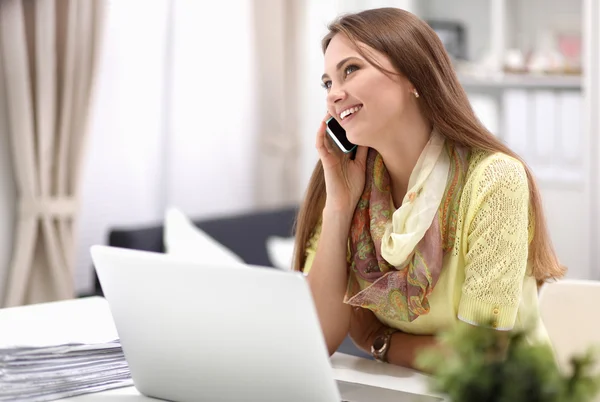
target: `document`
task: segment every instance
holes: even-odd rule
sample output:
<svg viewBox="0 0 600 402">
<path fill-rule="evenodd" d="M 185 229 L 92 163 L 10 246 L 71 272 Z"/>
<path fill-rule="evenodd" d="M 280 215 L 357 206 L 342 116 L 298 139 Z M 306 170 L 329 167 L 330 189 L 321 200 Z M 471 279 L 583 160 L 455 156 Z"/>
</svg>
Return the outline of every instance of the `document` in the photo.
<svg viewBox="0 0 600 402">
<path fill-rule="evenodd" d="M 0 335 L 0 402 L 9 401 L 48 401 L 132 385 L 131 374 L 121 347 L 107 303 L 103 298 L 91 298 L 74 302 L 60 302 L 41 305 L 0 310 L 0 328 L 11 328 Z"/>
</svg>

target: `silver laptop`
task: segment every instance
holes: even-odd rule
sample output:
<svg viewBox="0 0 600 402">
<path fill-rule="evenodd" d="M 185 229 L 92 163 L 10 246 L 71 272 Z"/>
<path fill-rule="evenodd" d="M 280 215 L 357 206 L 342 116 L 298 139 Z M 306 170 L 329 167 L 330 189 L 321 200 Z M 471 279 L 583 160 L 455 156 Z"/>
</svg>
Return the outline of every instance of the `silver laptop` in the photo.
<svg viewBox="0 0 600 402">
<path fill-rule="evenodd" d="M 442 401 L 438 398 L 356 384 L 336 382 L 307 282 L 303 275 L 262 267 L 204 264 L 177 259 L 169 255 L 93 245 L 91 252 L 100 283 L 111 310 L 125 356 L 129 365 L 135 387 L 146 396 L 178 402 L 190 401 L 331 402 Z"/>
</svg>

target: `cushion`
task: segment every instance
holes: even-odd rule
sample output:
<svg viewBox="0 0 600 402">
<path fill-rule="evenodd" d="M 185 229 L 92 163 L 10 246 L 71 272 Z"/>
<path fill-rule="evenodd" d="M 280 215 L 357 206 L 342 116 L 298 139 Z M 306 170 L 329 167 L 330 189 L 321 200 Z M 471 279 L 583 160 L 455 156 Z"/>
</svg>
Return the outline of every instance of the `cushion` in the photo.
<svg viewBox="0 0 600 402">
<path fill-rule="evenodd" d="M 215 264 L 244 264 L 244 261 L 232 251 L 217 241 L 195 225 L 185 214 L 176 208 L 168 208 L 165 214 L 164 231 L 164 244 L 166 253 L 181 258 L 196 262 Z"/>
<path fill-rule="evenodd" d="M 293 237 L 270 236 L 267 238 L 266 245 L 267 251 L 270 261 L 273 266 L 282 270 L 291 271 L 293 263 L 293 258 L 295 238 Z"/>
</svg>

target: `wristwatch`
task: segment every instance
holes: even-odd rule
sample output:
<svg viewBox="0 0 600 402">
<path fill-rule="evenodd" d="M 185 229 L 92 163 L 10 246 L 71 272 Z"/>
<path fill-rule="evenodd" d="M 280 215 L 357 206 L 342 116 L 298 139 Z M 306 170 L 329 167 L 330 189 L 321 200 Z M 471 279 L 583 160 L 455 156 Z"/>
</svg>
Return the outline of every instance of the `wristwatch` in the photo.
<svg viewBox="0 0 600 402">
<path fill-rule="evenodd" d="M 397 330 L 392 328 L 387 328 L 383 333 L 379 335 L 375 338 L 371 347 L 371 353 L 374 359 L 379 362 L 383 362 L 387 363 L 387 357 L 388 351 L 390 347 L 391 339 L 393 333 L 397 332 Z"/>
</svg>

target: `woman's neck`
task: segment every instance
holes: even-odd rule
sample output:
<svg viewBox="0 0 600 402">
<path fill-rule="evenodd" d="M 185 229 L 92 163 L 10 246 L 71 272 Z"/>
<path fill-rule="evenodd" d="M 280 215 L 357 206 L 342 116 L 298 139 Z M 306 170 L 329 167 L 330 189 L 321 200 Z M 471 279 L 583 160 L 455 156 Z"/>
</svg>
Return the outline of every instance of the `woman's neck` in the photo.
<svg viewBox="0 0 600 402">
<path fill-rule="evenodd" d="M 402 124 L 396 131 L 385 137 L 388 140 L 377 150 L 381 155 L 390 176 L 391 184 L 391 189 L 394 205 L 397 209 L 401 205 L 408 188 L 410 177 L 419 158 L 422 152 L 430 138 L 432 127 L 429 123 L 423 119 L 415 119 L 409 124 Z"/>
</svg>

